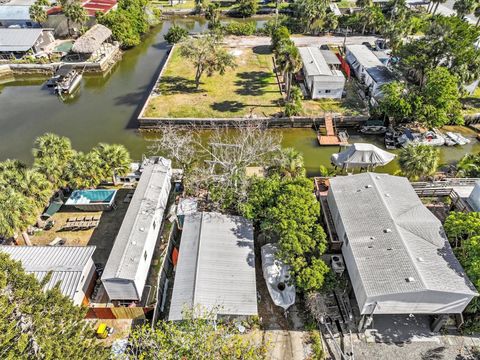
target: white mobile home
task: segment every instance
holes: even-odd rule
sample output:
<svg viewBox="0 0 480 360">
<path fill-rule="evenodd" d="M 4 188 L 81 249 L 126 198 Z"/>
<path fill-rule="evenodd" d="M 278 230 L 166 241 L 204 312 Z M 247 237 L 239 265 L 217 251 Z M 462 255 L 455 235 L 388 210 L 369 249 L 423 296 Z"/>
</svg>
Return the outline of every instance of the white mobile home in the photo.
<svg viewBox="0 0 480 360">
<path fill-rule="evenodd" d="M 332 52 L 328 50 L 321 50 L 316 47 L 300 47 L 299 50 L 303 65 L 303 70 L 305 85 L 312 99 L 327 98 L 332 98 L 341 99 L 345 84 L 345 77 L 342 72 L 338 69 L 340 62 Z"/>
<path fill-rule="evenodd" d="M 396 79 L 393 74 L 371 50 L 364 45 L 346 45 L 346 60 L 357 78 L 360 82 L 366 85 L 369 94 L 372 98 L 377 99 L 381 97 L 381 87 L 384 85 Z"/>
<path fill-rule="evenodd" d="M 361 315 L 384 314 L 460 314 L 473 298 L 478 295 L 452 251 L 441 223 L 422 203 L 409 182 L 406 178 L 384 174 L 364 173 L 351 176 L 341 176 L 330 179 L 330 187 L 327 197 L 328 204 L 339 239 L 343 241 L 342 252 Z"/>
<path fill-rule="evenodd" d="M 223 215 L 218 213 L 196 213 L 185 216 L 180 244 L 178 264 L 175 274 L 173 291 L 169 315 L 169 320 L 182 320 L 184 308 L 197 310 L 200 316 L 209 311 L 215 311 L 220 316 L 244 316 L 257 315 L 257 302 L 253 230 L 253 226 L 250 221 L 238 216 Z"/>
<path fill-rule="evenodd" d="M 101 279 L 110 300 L 117 305 L 125 305 L 141 300 L 150 265 L 157 240 L 162 225 L 165 209 L 167 205 L 171 184 L 170 180 L 172 172 L 171 161 L 161 157 L 157 157 L 145 162 L 141 176 L 119 231 L 116 238 Z"/>
<path fill-rule="evenodd" d="M 51 289 L 59 283 L 61 293 L 70 298 L 75 305 L 88 304 L 88 297 L 93 289 L 95 272 L 95 266 L 92 257 L 95 250 L 95 246 L 88 246 L 84 247 L 74 246 L 0 246 L 0 251 L 9 254 L 12 259 L 21 262 L 25 271 L 34 275 L 40 282 L 50 271 L 52 275 L 50 279 L 44 287 L 45 291 Z"/>
</svg>

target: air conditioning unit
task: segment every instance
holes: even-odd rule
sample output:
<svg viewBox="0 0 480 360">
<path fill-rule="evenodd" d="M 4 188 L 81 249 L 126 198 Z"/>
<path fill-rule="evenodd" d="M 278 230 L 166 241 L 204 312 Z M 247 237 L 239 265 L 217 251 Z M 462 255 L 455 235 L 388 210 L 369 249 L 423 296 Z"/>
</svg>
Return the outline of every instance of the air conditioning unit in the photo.
<svg viewBox="0 0 480 360">
<path fill-rule="evenodd" d="M 330 258 L 331 263 L 331 267 L 333 271 L 337 274 L 342 275 L 345 270 L 345 265 L 344 260 L 342 255 L 332 255 Z"/>
</svg>

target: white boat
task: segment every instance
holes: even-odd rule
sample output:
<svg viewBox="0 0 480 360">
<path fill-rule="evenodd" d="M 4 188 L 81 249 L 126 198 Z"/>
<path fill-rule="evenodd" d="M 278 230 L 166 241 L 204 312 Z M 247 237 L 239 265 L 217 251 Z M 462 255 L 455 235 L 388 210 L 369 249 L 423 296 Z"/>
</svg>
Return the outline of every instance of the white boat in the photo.
<svg viewBox="0 0 480 360">
<path fill-rule="evenodd" d="M 413 140 L 417 143 L 425 145 L 434 146 L 441 146 L 445 145 L 445 139 L 443 135 L 442 135 L 437 131 L 428 131 L 424 133 L 423 132 L 420 137 L 415 140 Z"/>
<path fill-rule="evenodd" d="M 82 79 L 82 74 L 76 70 L 72 69 L 59 81 L 56 83 L 55 88 L 55 92 L 58 94 L 72 94 L 77 87 L 79 86 Z"/>
<path fill-rule="evenodd" d="M 462 146 L 467 144 L 471 142 L 470 141 L 468 138 L 466 138 L 459 133 L 450 132 L 446 132 L 445 134 L 448 139 L 458 145 L 462 145 Z"/>
<path fill-rule="evenodd" d="M 263 274 L 266 282 L 269 293 L 275 305 L 279 306 L 286 310 L 295 303 L 295 299 L 296 295 L 295 288 L 291 283 L 291 280 L 289 272 L 290 267 L 275 257 L 278 250 L 277 246 L 273 244 L 267 244 L 261 247 L 261 254 Z"/>
</svg>

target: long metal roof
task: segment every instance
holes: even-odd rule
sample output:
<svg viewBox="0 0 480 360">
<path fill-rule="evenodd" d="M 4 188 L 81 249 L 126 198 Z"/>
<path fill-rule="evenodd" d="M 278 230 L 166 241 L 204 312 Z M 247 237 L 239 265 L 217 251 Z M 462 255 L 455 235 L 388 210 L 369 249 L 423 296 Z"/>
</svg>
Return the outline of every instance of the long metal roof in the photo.
<svg viewBox="0 0 480 360">
<path fill-rule="evenodd" d="M 0 5 L 0 21 L 3 20 L 7 20 L 14 21 L 18 20 L 25 21 L 30 21 L 29 6 L 19 5 Z"/>
<path fill-rule="evenodd" d="M 223 315 L 257 315 L 257 309 L 253 225 L 244 218 L 237 216 L 224 215 L 217 213 L 197 213 L 185 217 L 174 284 L 169 316 L 169 320 L 182 320 L 182 312 L 186 307 L 201 311 L 213 310 Z"/>
<path fill-rule="evenodd" d="M 363 67 L 367 69 L 374 67 L 384 67 L 381 61 L 376 57 L 374 53 L 364 45 L 353 44 L 355 45 L 347 45 L 346 48 L 357 60 Z"/>
<path fill-rule="evenodd" d="M 111 279 L 121 279 L 136 280 L 137 276 L 139 265 L 145 251 L 152 253 L 153 249 L 145 249 L 148 233 L 152 227 L 154 220 L 154 214 L 160 212 L 160 218 L 163 218 L 164 208 L 168 198 L 168 191 L 164 191 L 170 183 L 171 173 L 171 160 L 160 157 L 148 160 L 144 165 L 142 174 L 130 203 L 108 259 L 102 276 L 102 280 Z M 138 274 L 142 277 L 144 283 L 148 274 Z M 158 230 L 161 224 L 156 224 Z M 153 242 L 153 248 L 156 242 Z"/>
<path fill-rule="evenodd" d="M 38 28 L 24 28 L 20 29 L 8 28 L 0 28 L 0 52 L 19 51 L 27 51 L 31 49 L 42 33 L 44 29 Z"/>
<path fill-rule="evenodd" d="M 351 176 L 341 176 L 330 179 L 330 189 L 332 193 L 353 254 L 360 278 L 367 295 L 372 296 L 414 292 L 428 290 L 473 295 L 477 293 L 452 251 L 441 223 L 422 203 L 409 182 L 406 178 L 377 173 L 364 173 Z"/>
<path fill-rule="evenodd" d="M 299 51 L 304 65 L 306 73 L 305 75 L 310 76 L 326 75 L 329 76 L 333 75 L 333 74 L 324 57 L 322 53 L 319 48 L 315 47 L 299 47 Z"/>
<path fill-rule="evenodd" d="M 88 246 L 84 247 L 74 246 L 0 246 L 0 251 L 9 254 L 11 258 L 21 262 L 23 267 L 27 273 L 32 273 L 40 282 L 51 270 L 52 274 L 50 281 L 46 284 L 45 289 L 50 289 L 60 282 L 60 289 L 63 294 L 73 299 L 76 291 L 81 281 L 82 273 L 92 256 L 95 250 L 95 246 Z"/>
</svg>

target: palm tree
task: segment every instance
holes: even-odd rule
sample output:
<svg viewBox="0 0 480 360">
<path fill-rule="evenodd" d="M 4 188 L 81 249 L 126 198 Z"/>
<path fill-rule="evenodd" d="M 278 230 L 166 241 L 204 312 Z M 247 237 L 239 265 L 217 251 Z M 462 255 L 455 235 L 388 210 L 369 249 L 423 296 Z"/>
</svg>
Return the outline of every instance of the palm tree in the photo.
<svg viewBox="0 0 480 360">
<path fill-rule="evenodd" d="M 289 41 L 280 49 L 278 56 L 278 63 L 281 70 L 284 74 L 284 78 L 286 83 L 287 102 L 290 100 L 291 92 L 291 87 L 293 79 L 293 74 L 299 71 L 302 67 L 302 61 L 298 49 L 293 42 Z"/>
<path fill-rule="evenodd" d="M 411 180 L 417 180 L 433 174 L 436 172 L 439 162 L 439 151 L 438 149 L 428 145 L 418 144 L 410 144 L 401 150 L 398 158 L 400 167 L 403 174 Z"/>
<path fill-rule="evenodd" d="M 457 13 L 457 18 L 458 16 L 461 20 L 462 19 L 467 15 L 471 13 L 475 10 L 477 4 L 477 0 L 458 0 L 453 4 L 453 8 Z"/>
<path fill-rule="evenodd" d="M 288 178 L 292 178 L 305 175 L 304 161 L 302 154 L 293 148 L 286 148 L 281 151 L 279 158 L 277 162 L 277 171 L 284 177 Z"/>
<path fill-rule="evenodd" d="M 382 27 L 385 21 L 385 18 L 382 12 L 380 7 L 376 5 L 372 5 L 365 8 L 360 12 L 360 17 L 363 22 L 362 35 L 364 34 L 366 29 L 369 28 L 376 30 L 380 27 Z"/>
<path fill-rule="evenodd" d="M 0 192 L 0 236 L 4 236 L 5 238 L 16 237 L 17 232 L 20 231 L 27 245 L 32 245 L 26 230 L 28 226 L 35 222 L 36 218 L 36 209 L 33 201 L 27 197 L 11 188 L 8 188 Z"/>
<path fill-rule="evenodd" d="M 78 152 L 72 160 L 66 170 L 66 178 L 69 186 L 74 189 L 90 188 L 94 188 L 103 180 L 104 176 L 101 166 L 101 161 L 96 151 L 92 151 L 88 153 Z"/>
<path fill-rule="evenodd" d="M 457 171 L 458 169 L 457 175 L 461 177 L 471 177 L 475 178 L 480 176 L 480 153 L 475 154 L 469 153 L 462 157 L 462 158 L 457 164 Z"/>
<path fill-rule="evenodd" d="M 62 9 L 67 21 L 68 34 L 71 35 L 71 22 L 78 24 L 81 26 L 87 21 L 88 15 L 86 11 L 78 0 L 71 1 L 65 1 L 62 5 Z"/>
<path fill-rule="evenodd" d="M 67 165 L 75 154 L 71 147 L 71 143 L 68 138 L 59 136 L 51 133 L 46 133 L 36 139 L 33 151 L 34 159 L 34 169 L 44 174 L 51 183 L 56 188 L 63 186 L 64 182 L 64 172 Z"/>
<path fill-rule="evenodd" d="M 478 28 L 480 21 L 480 4 L 478 4 L 475 9 L 474 11 L 474 15 L 477 19 L 476 25 Z"/>
<path fill-rule="evenodd" d="M 114 144 L 110 144 L 100 143 L 95 147 L 93 151 L 96 152 L 100 160 L 100 166 L 103 171 L 104 177 L 111 177 L 113 180 L 114 185 L 116 181 L 116 175 L 122 176 L 127 174 L 130 170 L 131 160 L 128 150 L 122 145 Z"/>
<path fill-rule="evenodd" d="M 29 9 L 29 14 L 31 19 L 36 22 L 39 23 L 43 23 L 47 21 L 48 16 L 46 10 L 46 5 L 47 7 L 50 3 L 46 0 L 36 0 L 31 6 Z"/>
</svg>

